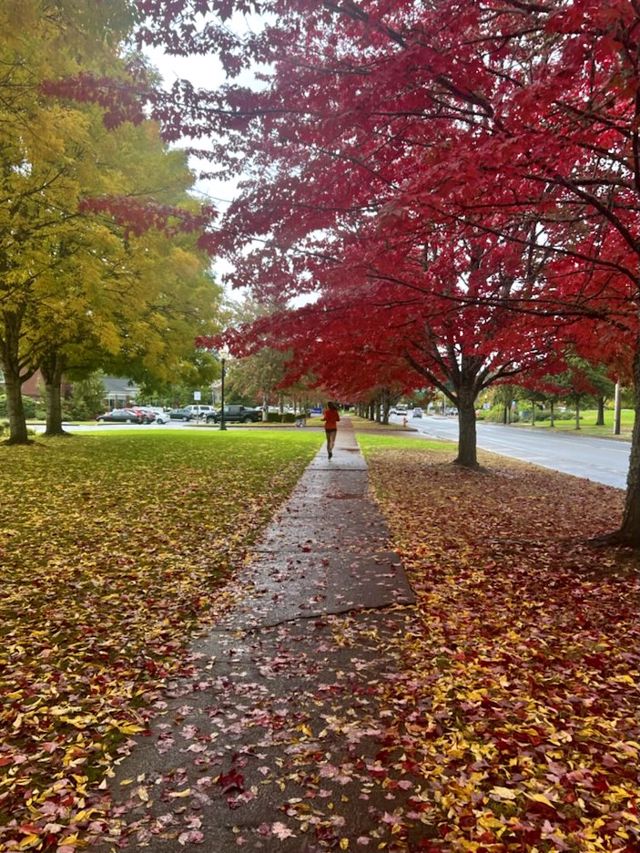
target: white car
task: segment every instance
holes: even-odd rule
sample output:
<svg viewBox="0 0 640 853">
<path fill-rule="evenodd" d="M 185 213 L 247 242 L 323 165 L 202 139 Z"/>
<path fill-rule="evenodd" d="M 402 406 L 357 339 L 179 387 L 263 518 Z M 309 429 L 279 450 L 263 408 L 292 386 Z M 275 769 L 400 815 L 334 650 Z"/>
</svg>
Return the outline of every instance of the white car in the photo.
<svg viewBox="0 0 640 853">
<path fill-rule="evenodd" d="M 188 405 L 183 407 L 190 412 L 192 418 L 206 417 L 214 414 L 215 408 L 211 405 Z"/>
<path fill-rule="evenodd" d="M 148 407 L 143 407 L 145 411 L 152 413 L 155 417 L 155 423 L 165 424 L 170 421 L 169 412 L 160 407 L 150 406 L 146 406 Z"/>
</svg>

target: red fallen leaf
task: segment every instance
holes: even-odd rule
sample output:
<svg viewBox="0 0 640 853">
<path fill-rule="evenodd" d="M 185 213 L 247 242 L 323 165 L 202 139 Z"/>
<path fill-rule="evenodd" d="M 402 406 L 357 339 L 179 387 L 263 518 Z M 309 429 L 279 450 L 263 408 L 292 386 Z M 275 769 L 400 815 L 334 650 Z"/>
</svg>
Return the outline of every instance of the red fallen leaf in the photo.
<svg viewBox="0 0 640 853">
<path fill-rule="evenodd" d="M 421 800 L 415 800 L 411 797 L 408 801 L 408 805 L 409 805 L 412 811 L 417 812 L 423 813 L 430 810 L 432 807 L 431 803 L 426 802 Z"/>
<path fill-rule="evenodd" d="M 609 789 L 609 784 L 607 778 L 603 775 L 599 774 L 594 776 L 593 781 L 593 786 L 594 790 L 598 793 L 603 793 Z"/>
<path fill-rule="evenodd" d="M 218 784 L 221 785 L 223 793 L 227 793 L 236 790 L 240 792 L 244 791 L 244 776 L 233 769 L 226 774 L 221 774 L 218 780 Z"/>
<path fill-rule="evenodd" d="M 18 831 L 26 835 L 34 834 L 38 834 L 40 832 L 40 828 L 33 824 L 29 823 L 30 824 L 22 824 L 18 827 Z"/>
<path fill-rule="evenodd" d="M 379 779 L 383 779 L 387 777 L 388 773 L 387 769 L 381 768 L 370 768 L 368 772 L 373 777 Z"/>
<path fill-rule="evenodd" d="M 526 812 L 530 814 L 537 814 L 543 817 L 550 818 L 554 818 L 558 815 L 556 809 L 542 802 L 530 800 L 527 799 Z"/>
</svg>

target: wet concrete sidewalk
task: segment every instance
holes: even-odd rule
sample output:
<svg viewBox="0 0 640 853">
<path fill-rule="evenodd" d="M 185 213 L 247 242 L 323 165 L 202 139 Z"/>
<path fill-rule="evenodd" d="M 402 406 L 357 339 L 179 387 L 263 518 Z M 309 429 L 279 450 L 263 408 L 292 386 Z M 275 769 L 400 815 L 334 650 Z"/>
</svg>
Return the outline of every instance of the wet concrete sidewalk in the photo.
<svg viewBox="0 0 640 853">
<path fill-rule="evenodd" d="M 389 756 L 388 718 L 393 713 L 381 704 L 385 684 L 403 668 L 396 645 L 388 641 L 404 632 L 415 600 L 397 556 L 388 549 L 386 523 L 368 495 L 367 469 L 348 419 L 343 419 L 332 461 L 323 447 L 306 470 L 293 493 L 255 547 L 251 563 L 232 581 L 242 589 L 236 606 L 193 645 L 194 676 L 171 684 L 156 709 L 150 736 L 139 738 L 130 755 L 122 761 L 109 785 L 115 802 L 111 841 L 99 849 L 143 849 L 168 853 L 188 849 L 222 853 L 240 849 L 299 853 L 334 849 L 405 850 L 388 816 L 413 784 L 380 759 L 382 746 Z"/>
</svg>

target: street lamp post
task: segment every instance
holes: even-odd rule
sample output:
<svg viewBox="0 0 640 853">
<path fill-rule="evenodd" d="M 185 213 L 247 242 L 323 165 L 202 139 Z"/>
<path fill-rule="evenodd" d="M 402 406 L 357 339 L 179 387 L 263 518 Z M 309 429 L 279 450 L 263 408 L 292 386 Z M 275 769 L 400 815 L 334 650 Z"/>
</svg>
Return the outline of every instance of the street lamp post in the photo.
<svg viewBox="0 0 640 853">
<path fill-rule="evenodd" d="M 225 421 L 225 359 L 223 355 L 220 360 L 221 362 L 221 402 L 220 425 L 220 430 L 225 430 L 227 429 Z"/>
</svg>

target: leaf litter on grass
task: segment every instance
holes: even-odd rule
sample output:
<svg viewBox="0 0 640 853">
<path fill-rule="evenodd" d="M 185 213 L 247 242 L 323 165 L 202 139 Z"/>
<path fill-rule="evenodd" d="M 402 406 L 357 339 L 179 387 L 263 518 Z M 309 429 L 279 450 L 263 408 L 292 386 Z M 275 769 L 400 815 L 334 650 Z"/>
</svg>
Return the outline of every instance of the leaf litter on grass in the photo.
<svg viewBox="0 0 640 853">
<path fill-rule="evenodd" d="M 583 540 L 614 525 L 620 510 L 620 494 L 608 489 L 502 460 L 485 473 L 466 472 L 442 463 L 441 453 L 373 453 L 369 459 L 372 481 L 419 600 L 416 607 L 392 607 L 385 613 L 354 614 L 317 620 L 315 641 L 304 627 L 296 638 L 294 626 L 279 626 L 277 649 L 266 651 L 258 636 L 249 652 L 260 661 L 259 681 L 217 675 L 214 662 L 208 684 L 221 707 L 208 707 L 213 729 L 207 734 L 187 722 L 192 692 L 206 688 L 178 666 L 179 649 L 165 650 L 160 660 L 174 686 L 177 710 L 164 735 L 184 744 L 184 764 L 163 780 L 131 779 L 132 798 L 144 810 L 164 784 L 164 811 L 152 825 L 143 820 L 133 828 L 142 846 L 154 836 L 176 839 L 180 846 L 206 844 L 201 811 L 214 796 L 223 797 L 235 816 L 267 791 L 278 806 L 272 820 L 254 829 L 265 844 L 276 843 L 284 850 L 369 849 L 392 851 L 617 851 L 638 853 L 638 580 L 633 565 L 620 572 L 619 553 L 591 549 Z M 85 798 L 84 767 L 109 763 L 103 752 L 95 763 L 80 755 L 78 773 L 70 751 L 59 792 L 50 786 L 45 810 L 53 827 L 67 820 L 57 839 L 60 853 L 71 853 L 86 835 L 99 836 L 106 827 L 95 791 Z M 159 678 L 139 697 L 119 694 L 119 724 L 146 728 L 148 704 L 166 705 Z M 309 677 L 332 649 L 351 650 L 351 659 L 332 680 L 311 688 Z M 232 756 L 216 752 L 216 729 L 248 742 Z M 293 681 L 289 695 L 270 700 L 264 686 L 284 674 Z M 250 832 L 240 819 L 235 830 L 237 847 L 252 843 Z M 19 826 L 24 849 L 36 848 L 28 821 Z M 74 748 L 74 725 L 57 740 Z M 241 593 L 241 584 L 225 588 L 230 597 Z M 82 727 L 81 749 L 93 741 Z M 313 644 L 311 653 L 300 653 L 302 640 Z M 75 834 L 72 816 L 82 815 Z"/>
<path fill-rule="evenodd" d="M 320 443 L 317 437 L 304 434 L 246 436 L 122 434 L 43 443 L 29 448 L 2 448 L 0 559 L 0 848 L 4 850 L 56 850 L 69 853 L 82 841 L 103 832 L 106 805 L 101 780 L 129 736 L 146 730 L 150 704 L 168 678 L 184 669 L 187 640 L 198 625 L 209 624 L 231 601 L 223 580 L 242 564 L 247 548 L 293 486 Z"/>
<path fill-rule="evenodd" d="M 406 709 L 393 720 L 405 759 L 414 764 L 425 829 L 415 849 L 446 850 L 622 851 L 636 853 L 640 848 L 638 765 L 640 749 L 640 594 L 637 560 L 631 555 L 591 547 L 588 538 L 615 528 L 622 509 L 622 494 L 613 489 L 496 457 L 489 457 L 486 472 L 462 471 L 431 452 L 372 452 L 368 460 L 374 488 L 418 598 L 416 617 L 403 640 L 405 669 L 391 686 L 395 701 L 403 697 Z"/>
</svg>

